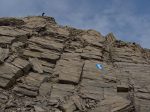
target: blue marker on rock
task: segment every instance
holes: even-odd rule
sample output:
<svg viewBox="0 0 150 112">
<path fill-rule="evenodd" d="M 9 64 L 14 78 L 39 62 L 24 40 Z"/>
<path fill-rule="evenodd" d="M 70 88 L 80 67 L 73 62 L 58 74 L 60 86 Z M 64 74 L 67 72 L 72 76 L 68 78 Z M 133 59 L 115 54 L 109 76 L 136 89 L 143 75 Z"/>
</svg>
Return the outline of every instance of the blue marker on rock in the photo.
<svg viewBox="0 0 150 112">
<path fill-rule="evenodd" d="M 107 73 L 104 69 L 103 65 L 101 64 L 96 64 L 96 68 L 100 70 L 101 70 L 102 74 L 105 75 Z"/>
<path fill-rule="evenodd" d="M 101 64 L 96 64 L 96 67 L 100 70 L 104 69 L 103 68 L 103 65 Z"/>
</svg>

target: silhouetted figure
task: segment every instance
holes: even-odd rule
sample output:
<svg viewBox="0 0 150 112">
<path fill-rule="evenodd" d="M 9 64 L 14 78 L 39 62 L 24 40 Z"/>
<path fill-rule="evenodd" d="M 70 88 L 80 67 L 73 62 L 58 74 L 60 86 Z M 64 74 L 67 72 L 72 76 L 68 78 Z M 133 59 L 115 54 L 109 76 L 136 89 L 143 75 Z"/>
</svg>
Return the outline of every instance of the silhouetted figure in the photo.
<svg viewBox="0 0 150 112">
<path fill-rule="evenodd" d="M 42 16 L 46 15 L 44 14 L 46 13 L 42 13 Z"/>
<path fill-rule="evenodd" d="M 136 45 L 135 41 L 134 43 L 133 41 L 133 45 Z"/>
</svg>

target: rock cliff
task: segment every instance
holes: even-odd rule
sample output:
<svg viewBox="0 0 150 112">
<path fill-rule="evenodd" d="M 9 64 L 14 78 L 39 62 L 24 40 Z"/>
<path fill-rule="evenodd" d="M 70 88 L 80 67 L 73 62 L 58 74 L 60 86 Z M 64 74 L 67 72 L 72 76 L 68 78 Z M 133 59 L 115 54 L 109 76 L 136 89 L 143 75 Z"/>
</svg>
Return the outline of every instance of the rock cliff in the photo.
<svg viewBox="0 0 150 112">
<path fill-rule="evenodd" d="M 116 39 L 112 32 L 105 36 L 94 30 L 83 30 L 57 24 L 54 18 L 45 16 L 31 16 L 33 17 L 17 18 L 0 18 L 0 110 L 3 112 L 150 112 L 150 50 L 142 48 L 141 46 L 135 43 L 125 42 Z M 95 64 L 103 64 L 103 69 L 101 70 L 97 69 Z"/>
</svg>

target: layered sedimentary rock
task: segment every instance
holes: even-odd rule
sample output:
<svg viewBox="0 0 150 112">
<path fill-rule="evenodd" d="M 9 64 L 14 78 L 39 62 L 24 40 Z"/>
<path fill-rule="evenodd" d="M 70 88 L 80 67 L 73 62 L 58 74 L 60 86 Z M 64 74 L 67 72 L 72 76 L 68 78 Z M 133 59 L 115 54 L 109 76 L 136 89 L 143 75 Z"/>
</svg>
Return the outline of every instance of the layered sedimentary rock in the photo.
<svg viewBox="0 0 150 112">
<path fill-rule="evenodd" d="M 61 26 L 57 24 L 53 17 L 48 17 L 34 16 L 32 17 L 26 17 L 21 19 L 17 18 L 1 18 L 0 21 L 0 110 L 3 112 L 73 112 L 149 112 L 150 110 L 150 50 L 142 48 L 141 46 L 135 43 L 125 42 L 116 39 L 112 32 L 105 36 L 94 30 L 82 30 L 73 28 L 66 26 Z M 96 64 L 103 64 L 103 69 L 101 70 L 96 67 Z"/>
</svg>

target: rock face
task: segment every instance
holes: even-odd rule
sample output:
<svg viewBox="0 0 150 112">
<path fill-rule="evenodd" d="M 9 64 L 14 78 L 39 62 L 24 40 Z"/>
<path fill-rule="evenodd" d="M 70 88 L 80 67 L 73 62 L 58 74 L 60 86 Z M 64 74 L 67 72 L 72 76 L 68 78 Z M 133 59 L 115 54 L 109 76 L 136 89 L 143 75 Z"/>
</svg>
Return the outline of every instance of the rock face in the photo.
<svg viewBox="0 0 150 112">
<path fill-rule="evenodd" d="M 98 32 L 94 30 L 82 30 L 58 25 L 52 17 L 32 16 L 34 17 L 26 17 L 21 19 L 11 18 L 1 18 L 0 21 L 0 110 L 3 112 L 150 112 L 150 50 L 141 47 L 135 43 L 128 43 L 117 40 L 111 32 L 107 36 L 103 36 Z M 103 64 L 103 69 L 101 70 L 96 67 L 96 64 Z"/>
</svg>

